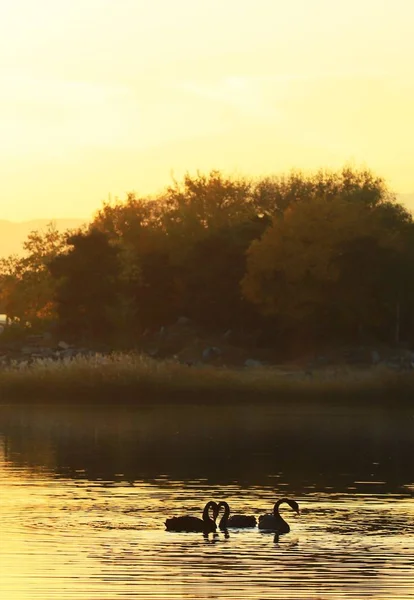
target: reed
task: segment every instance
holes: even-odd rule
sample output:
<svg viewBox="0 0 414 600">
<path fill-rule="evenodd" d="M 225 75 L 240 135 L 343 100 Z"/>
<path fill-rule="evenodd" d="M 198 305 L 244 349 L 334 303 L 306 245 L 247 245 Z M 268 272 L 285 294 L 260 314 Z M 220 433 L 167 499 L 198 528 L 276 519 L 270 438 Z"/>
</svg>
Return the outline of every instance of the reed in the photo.
<svg viewBox="0 0 414 600">
<path fill-rule="evenodd" d="M 189 367 L 173 360 L 159 361 L 143 355 L 114 353 L 110 355 L 98 355 L 90 357 L 77 357 L 63 361 L 38 360 L 30 364 L 15 363 L 0 369 L 0 403 L 105 403 L 120 402 L 141 404 L 157 402 L 219 403 L 224 402 L 275 402 L 279 400 L 324 399 L 346 398 L 347 402 L 360 401 L 364 398 L 389 402 L 396 401 L 410 401 L 414 388 L 414 372 L 396 373 L 380 367 L 363 369 L 345 367 L 317 370 L 311 373 L 302 370 L 283 367 L 261 367 L 250 369 L 240 369 L 209 366 Z"/>
</svg>

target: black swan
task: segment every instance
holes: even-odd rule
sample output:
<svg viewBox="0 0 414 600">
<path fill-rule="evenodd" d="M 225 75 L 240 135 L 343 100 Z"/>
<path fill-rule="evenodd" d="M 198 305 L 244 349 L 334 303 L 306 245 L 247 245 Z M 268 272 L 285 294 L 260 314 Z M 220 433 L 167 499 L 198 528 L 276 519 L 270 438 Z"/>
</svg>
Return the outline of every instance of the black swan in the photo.
<svg viewBox="0 0 414 600">
<path fill-rule="evenodd" d="M 290 527 L 288 523 L 283 519 L 279 513 L 279 507 L 282 503 L 286 503 L 297 513 L 299 513 L 299 506 L 297 502 L 293 500 L 286 498 L 282 498 L 275 503 L 274 507 L 273 514 L 266 514 L 259 517 L 259 523 L 258 525 L 259 529 L 273 531 L 279 534 L 290 533 Z"/>
<path fill-rule="evenodd" d="M 168 518 L 165 522 L 167 531 L 186 532 L 203 532 L 207 533 L 216 531 L 216 525 L 215 521 L 218 514 L 218 507 L 217 503 L 213 501 L 209 501 L 204 507 L 202 519 L 191 516 L 184 516 Z M 211 508 L 213 512 L 213 519 L 208 515 Z"/>
<path fill-rule="evenodd" d="M 241 528 L 255 527 L 257 523 L 255 516 L 243 515 L 236 514 L 230 517 L 230 508 L 228 503 L 224 501 L 218 502 L 218 512 L 222 508 L 224 508 L 224 514 L 219 523 L 219 528 L 222 530 L 226 530 L 228 527 Z"/>
</svg>

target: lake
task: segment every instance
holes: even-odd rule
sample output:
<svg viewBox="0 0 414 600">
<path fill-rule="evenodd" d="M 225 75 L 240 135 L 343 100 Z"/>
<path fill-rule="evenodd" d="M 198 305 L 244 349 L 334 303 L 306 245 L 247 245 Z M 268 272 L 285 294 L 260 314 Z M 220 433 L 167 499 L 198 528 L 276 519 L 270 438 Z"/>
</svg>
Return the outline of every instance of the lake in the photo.
<svg viewBox="0 0 414 600">
<path fill-rule="evenodd" d="M 107 408 L 0 407 L 0 597 L 6 600 L 59 599 L 220 599 L 224 598 L 317 600 L 330 599 L 414 599 L 414 409 L 306 406 L 302 403 L 273 407 L 183 407 Z M 207 500 L 227 500 L 233 512 L 258 515 L 271 511 L 275 500 L 284 496 L 296 499 L 302 511 L 298 516 L 287 506 L 280 508 L 292 531 L 278 539 L 257 529 L 231 530 L 226 534 L 177 533 L 164 531 L 165 518 L 182 514 L 200 515 Z"/>
</svg>

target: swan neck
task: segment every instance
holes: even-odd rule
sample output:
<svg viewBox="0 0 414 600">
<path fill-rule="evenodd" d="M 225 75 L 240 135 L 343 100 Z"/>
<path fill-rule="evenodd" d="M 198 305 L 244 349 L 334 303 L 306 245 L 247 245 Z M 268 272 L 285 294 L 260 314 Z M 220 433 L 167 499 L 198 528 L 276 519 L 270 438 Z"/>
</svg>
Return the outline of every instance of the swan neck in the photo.
<svg viewBox="0 0 414 600">
<path fill-rule="evenodd" d="M 274 506 L 274 515 L 276 516 L 280 516 L 279 512 L 279 508 L 281 504 L 286 503 L 287 503 L 287 500 L 284 498 L 282 498 L 277 501 Z"/>
<path fill-rule="evenodd" d="M 206 522 L 213 522 L 214 524 L 214 519 L 211 518 L 209 514 L 210 507 L 211 508 L 214 510 L 215 507 L 217 507 L 216 503 L 213 501 L 209 501 L 205 506 L 203 512 L 203 520 Z"/>
<path fill-rule="evenodd" d="M 203 520 L 205 521 L 209 521 L 210 519 L 209 514 L 209 510 L 213 503 L 209 502 L 205 505 L 203 512 Z"/>
<path fill-rule="evenodd" d="M 219 526 L 219 527 L 223 529 L 226 528 L 228 519 L 230 514 L 230 510 L 229 505 L 228 503 L 223 501 L 219 505 L 219 507 L 223 507 L 224 509 L 224 513 L 220 521 Z"/>
</svg>

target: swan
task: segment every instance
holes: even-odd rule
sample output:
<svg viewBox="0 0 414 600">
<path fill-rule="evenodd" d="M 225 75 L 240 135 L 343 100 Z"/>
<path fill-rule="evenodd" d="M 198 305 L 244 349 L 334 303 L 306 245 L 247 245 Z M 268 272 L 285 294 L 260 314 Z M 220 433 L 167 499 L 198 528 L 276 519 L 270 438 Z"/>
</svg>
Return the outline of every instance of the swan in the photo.
<svg viewBox="0 0 414 600">
<path fill-rule="evenodd" d="M 229 505 L 226 501 L 222 501 L 218 503 L 218 512 L 222 508 L 224 508 L 224 514 L 219 523 L 219 527 L 221 530 L 225 530 L 229 527 L 240 528 L 255 527 L 257 523 L 255 516 L 243 515 L 238 515 L 238 514 L 230 516 L 230 509 Z"/>
<path fill-rule="evenodd" d="M 209 501 L 204 507 L 202 519 L 191 516 L 184 516 L 168 518 L 165 522 L 166 530 L 170 531 L 185 532 L 203 532 L 207 533 L 216 531 L 216 525 L 215 521 L 218 514 L 218 507 L 217 503 L 213 501 Z M 210 518 L 209 513 L 211 508 L 213 512 L 213 518 Z"/>
<path fill-rule="evenodd" d="M 276 532 L 279 534 L 290 533 L 290 527 L 288 523 L 283 519 L 279 513 L 279 507 L 282 503 L 286 503 L 299 515 L 299 506 L 297 502 L 293 500 L 286 498 L 282 498 L 275 503 L 273 511 L 273 514 L 266 514 L 259 517 L 259 521 L 258 528 L 264 530 L 268 530 Z"/>
</svg>

